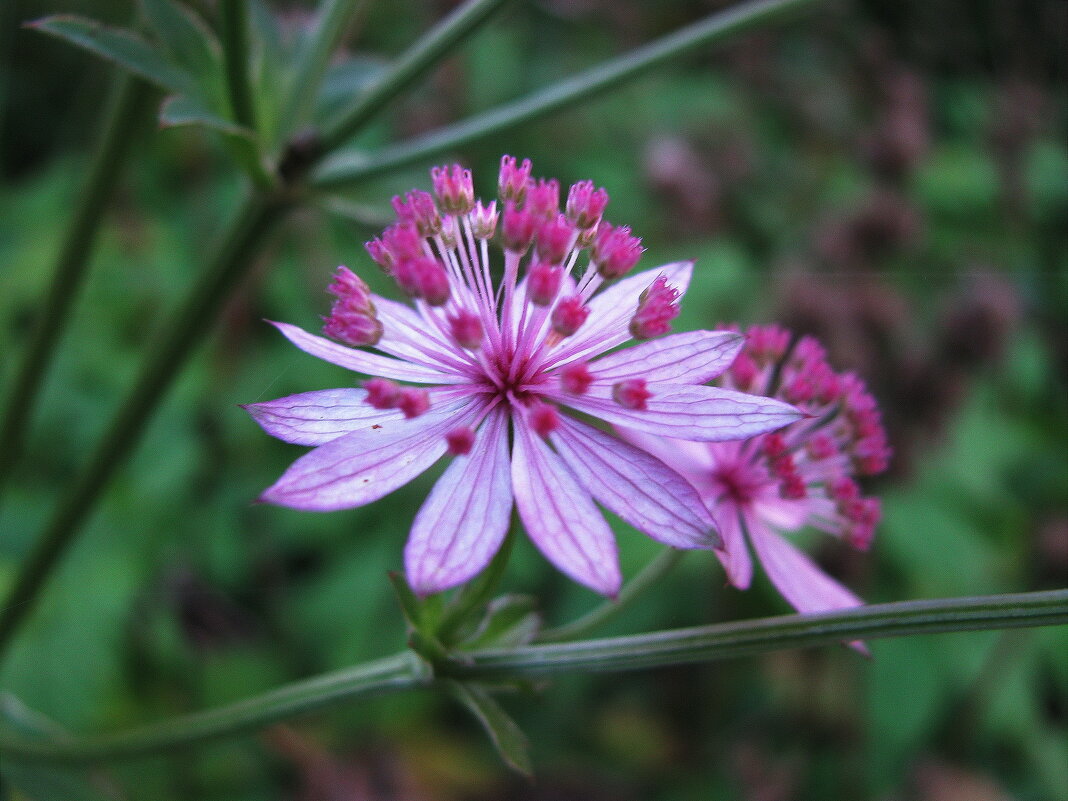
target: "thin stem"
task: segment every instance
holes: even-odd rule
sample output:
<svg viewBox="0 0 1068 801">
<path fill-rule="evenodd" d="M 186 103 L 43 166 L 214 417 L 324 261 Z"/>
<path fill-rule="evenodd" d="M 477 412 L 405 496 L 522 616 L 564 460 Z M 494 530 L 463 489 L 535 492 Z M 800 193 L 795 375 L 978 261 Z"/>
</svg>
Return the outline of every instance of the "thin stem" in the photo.
<svg viewBox="0 0 1068 801">
<path fill-rule="evenodd" d="M 698 47 L 722 41 L 745 29 L 766 23 L 775 18 L 809 4 L 813 0 L 759 0 L 730 8 L 614 59 L 521 99 L 399 144 L 383 148 L 371 155 L 344 154 L 324 162 L 314 179 L 315 185 L 321 188 L 335 188 L 408 165 L 546 115 L 611 88 Z"/>
<path fill-rule="evenodd" d="M 407 51 L 347 109 L 341 113 L 334 123 L 326 127 L 321 136 L 322 152 L 327 152 L 344 143 L 391 100 L 411 85 L 436 64 L 501 6 L 506 0 L 467 0 L 422 37 Z"/>
<path fill-rule="evenodd" d="M 144 427 L 164 394 L 181 371 L 182 365 L 208 331 L 232 288 L 245 273 L 256 248 L 272 225 L 285 211 L 287 204 L 277 199 L 250 197 L 236 215 L 206 271 L 168 323 L 163 326 L 156 344 L 148 348 L 140 373 L 132 389 L 119 409 L 81 476 L 61 503 L 28 559 L 22 566 L 11 591 L 0 609 L 0 657 L 8 645 L 16 629 L 32 609 L 40 591 L 63 554 L 73 541 L 80 525 L 91 511 L 111 477 L 138 441 Z"/>
<path fill-rule="evenodd" d="M 120 175 L 151 90 L 139 79 L 123 76 L 118 80 L 98 145 L 76 208 L 60 247 L 47 296 L 24 354 L 4 411 L 0 431 L 0 491 L 21 452 L 35 400 L 53 359 L 55 347 L 68 321 L 71 306 L 84 280 L 99 228 L 110 197 Z"/>
<path fill-rule="evenodd" d="M 633 601 L 658 582 L 680 562 L 685 552 L 674 548 L 669 548 L 662 551 L 637 574 L 623 586 L 616 599 L 603 602 L 588 613 L 569 623 L 541 632 L 537 639 L 541 643 L 552 643 L 572 641 L 598 628 L 618 616 Z"/>
<path fill-rule="evenodd" d="M 85 763 L 129 758 L 167 751 L 177 746 L 206 742 L 224 736 L 262 728 L 275 722 L 305 714 L 340 700 L 351 700 L 419 686 L 430 681 L 429 670 L 413 653 L 403 652 L 373 662 L 286 685 L 263 695 L 130 731 L 79 740 L 8 742 L 0 734 L 0 749 L 7 753 L 34 760 Z"/>
<path fill-rule="evenodd" d="M 439 666 L 439 677 L 479 681 L 588 672 L 610 672 L 717 660 L 777 650 L 910 635 L 1068 624 L 1068 590 L 1008 595 L 891 603 L 819 615 L 794 615 L 565 644 L 540 645 L 467 654 L 463 662 Z M 285 718 L 349 700 L 434 684 L 426 666 L 406 653 L 355 668 L 299 682 L 244 701 L 129 731 L 89 738 L 64 737 L 49 741 L 27 738 L 11 733 L 0 733 L 0 750 L 12 759 L 80 764 L 110 761 L 151 754 L 257 728 Z"/>
<path fill-rule="evenodd" d="M 247 0 L 225 0 L 220 6 L 221 27 L 227 84 L 227 88 L 233 115 L 236 122 L 252 131 L 256 131 L 256 118 L 248 70 L 249 60 L 248 33 L 248 13 Z"/>
<path fill-rule="evenodd" d="M 471 667 L 457 666 L 453 674 L 461 678 L 522 677 L 550 675 L 568 672 L 611 672 L 726 659 L 773 650 L 921 634 L 1068 624 L 1068 590 L 1006 595 L 889 603 L 818 615 L 794 615 L 630 636 L 561 644 L 537 645 L 511 651 L 478 652 Z"/>
</svg>

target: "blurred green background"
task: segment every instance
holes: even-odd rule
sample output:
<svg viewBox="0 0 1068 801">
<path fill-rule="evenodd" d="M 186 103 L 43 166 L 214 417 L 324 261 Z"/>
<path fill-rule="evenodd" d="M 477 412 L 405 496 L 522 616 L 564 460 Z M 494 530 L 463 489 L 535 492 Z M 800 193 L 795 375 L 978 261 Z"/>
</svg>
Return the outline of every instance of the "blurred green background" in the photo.
<svg viewBox="0 0 1068 801">
<path fill-rule="evenodd" d="M 812 550 L 831 572 L 871 602 L 1055 588 L 1068 585 L 1068 175 L 1066 77 L 1068 6 L 1059 0 L 861 0 L 818 4 L 803 16 L 668 67 L 608 95 L 450 155 L 475 169 L 476 190 L 492 196 L 501 152 L 533 158 L 537 175 L 593 180 L 611 193 L 608 217 L 644 236 L 645 265 L 696 257 L 698 268 L 678 328 L 777 321 L 822 336 L 838 366 L 860 371 L 882 403 L 896 454 L 890 474 L 871 489 L 884 497 L 884 521 L 869 555 L 814 537 Z M 136 799 L 389 799 L 427 801 L 910 799 L 932 801 L 1068 798 L 1068 631 L 1064 628 L 875 641 L 871 662 L 834 648 L 615 676 L 564 678 L 502 700 L 532 739 L 537 781 L 511 777 L 474 723 L 445 698 L 420 693 L 363 702 L 208 748 L 119 765 L 97 777 L 105 797 Z M 0 687 L 75 731 L 114 729 L 203 708 L 401 649 L 405 635 L 385 572 L 398 569 L 408 526 L 436 471 L 369 508 L 321 515 L 250 504 L 302 450 L 269 438 L 236 405 L 351 382 L 345 372 L 296 351 L 261 320 L 281 319 L 314 329 L 330 301 L 323 291 L 337 263 L 379 279 L 361 246 L 389 216 L 389 196 L 429 182 L 423 165 L 360 187 L 332 212 L 310 209 L 292 216 L 275 234 L 82 533 L 0 670 Z M 161 321 L 196 276 L 220 226 L 240 198 L 241 180 L 218 141 L 190 129 L 159 130 L 147 114 L 20 461 L 0 508 L 0 595 L 100 435 Z M 129 2 L 6 0 L 0 9 L 0 388 L 6 395 L 85 170 L 112 73 L 102 62 L 18 25 L 44 14 L 71 11 L 123 23 L 134 16 Z M 419 133 L 527 92 L 697 19 L 725 3 L 549 0 L 514 3 L 361 137 L 368 147 Z M 763 578 L 745 595 L 729 588 L 712 556 L 697 553 L 604 633 L 631 632 L 784 613 L 788 609 Z M 345 41 L 369 71 L 390 60 L 451 7 L 447 2 L 366 3 Z M 598 603 L 521 541 L 511 559 L 505 587 L 538 595 L 548 622 L 564 622 Z M 626 574 L 652 558 L 654 543 L 617 524 Z M 308 23 L 307 6 L 273 2 L 288 31 Z M 195 2 L 209 20 L 215 4 Z"/>
</svg>

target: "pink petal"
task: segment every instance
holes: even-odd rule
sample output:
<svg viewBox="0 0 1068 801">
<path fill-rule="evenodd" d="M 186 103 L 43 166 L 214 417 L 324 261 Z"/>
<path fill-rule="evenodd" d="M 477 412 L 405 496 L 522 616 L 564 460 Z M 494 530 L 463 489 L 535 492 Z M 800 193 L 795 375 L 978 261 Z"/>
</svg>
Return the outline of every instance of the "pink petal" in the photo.
<svg viewBox="0 0 1068 801">
<path fill-rule="evenodd" d="M 661 542 L 677 548 L 710 548 L 718 543 L 714 522 L 694 487 L 660 460 L 606 433 L 573 419 L 561 416 L 560 426 L 551 438 L 558 453 L 579 480 L 594 497 L 628 523 Z"/>
<path fill-rule="evenodd" d="M 668 465 L 701 491 L 708 486 L 708 476 L 715 465 L 709 446 L 705 443 L 653 435 L 624 426 L 615 426 L 615 431 L 621 438 L 642 450 L 648 452 Z"/>
<path fill-rule="evenodd" d="M 466 378 L 427 367 L 348 347 L 306 332 L 296 326 L 278 322 L 270 322 L 277 328 L 298 348 L 316 357 L 358 373 L 409 382 L 438 384 L 465 382 Z"/>
<path fill-rule="evenodd" d="M 627 409 L 612 400 L 611 385 L 603 382 L 595 372 L 595 380 L 587 395 L 577 397 L 565 394 L 557 388 L 547 389 L 545 393 L 565 404 L 616 425 L 626 426 L 653 434 L 695 441 L 725 441 L 743 439 L 778 429 L 802 418 L 804 414 L 788 404 L 772 399 L 714 387 L 659 383 L 651 385 L 652 396 L 643 410 Z"/>
<path fill-rule="evenodd" d="M 677 262 L 651 269 L 621 280 L 593 297 L 589 304 L 590 314 L 583 326 L 549 355 L 549 361 L 554 364 L 579 359 L 586 359 L 604 352 L 630 339 L 629 324 L 637 309 L 638 298 L 659 274 L 664 274 L 670 284 L 678 289 L 681 297 L 688 287 L 694 262 Z"/>
<path fill-rule="evenodd" d="M 322 445 L 355 430 L 402 419 L 400 411 L 375 409 L 366 402 L 366 393 L 363 389 L 341 388 L 298 394 L 266 402 L 241 405 L 267 433 L 289 443 L 312 446 Z"/>
<path fill-rule="evenodd" d="M 728 503 L 719 506 L 715 511 L 715 515 L 723 542 L 723 548 L 715 551 L 725 570 L 730 584 L 740 590 L 748 589 L 752 579 L 753 567 L 748 544 L 745 537 L 739 510 L 736 505 Z"/>
<path fill-rule="evenodd" d="M 643 378 L 648 381 L 661 381 L 688 384 L 702 384 L 716 377 L 729 367 L 745 343 L 743 335 L 734 332 L 694 331 L 666 336 L 609 354 L 592 363 L 589 367 L 599 380 L 614 382 L 630 378 Z"/>
<path fill-rule="evenodd" d="M 404 304 L 376 295 L 371 295 L 378 317 L 383 326 L 382 337 L 375 347 L 379 350 L 413 363 L 448 373 L 463 373 L 469 365 L 455 346 L 445 340 L 440 332 L 432 328 L 415 310 Z"/>
<path fill-rule="evenodd" d="M 516 422 L 512 456 L 512 483 L 517 508 L 530 537 L 547 558 L 568 576 L 604 595 L 614 596 L 622 585 L 615 540 L 609 527 L 592 500 L 567 467 L 521 420 Z"/>
<path fill-rule="evenodd" d="M 806 555 L 778 534 L 772 531 L 751 516 L 746 516 L 746 523 L 753 546 L 760 561 L 770 580 L 787 601 L 801 613 L 817 613 L 862 606 L 864 602 L 840 584 L 829 577 Z"/>
<path fill-rule="evenodd" d="M 507 532 L 512 506 L 506 412 L 497 408 L 477 434 L 470 454 L 456 457 L 438 481 L 417 514 L 405 550 L 405 566 L 410 585 L 420 596 L 439 592 L 467 581 L 480 572 L 489 562 L 500 546 Z"/>
<path fill-rule="evenodd" d="M 309 511 L 326 511 L 358 507 L 378 499 L 407 483 L 431 466 L 446 450 L 445 434 L 457 426 L 471 424 L 485 406 L 480 402 L 462 401 L 426 413 L 410 420 L 403 419 L 382 424 L 381 428 L 360 429 L 320 446 L 294 462 L 278 481 L 262 494 L 261 501 Z"/>
</svg>

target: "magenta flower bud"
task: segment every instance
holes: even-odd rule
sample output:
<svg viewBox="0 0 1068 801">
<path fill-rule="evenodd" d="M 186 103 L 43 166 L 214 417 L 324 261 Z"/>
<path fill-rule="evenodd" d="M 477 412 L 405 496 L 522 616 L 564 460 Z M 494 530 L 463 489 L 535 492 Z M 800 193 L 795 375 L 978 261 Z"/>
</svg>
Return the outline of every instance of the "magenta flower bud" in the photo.
<svg viewBox="0 0 1068 801">
<path fill-rule="evenodd" d="M 647 409 L 647 401 L 652 396 L 644 379 L 628 379 L 617 383 L 612 386 L 612 398 L 622 407 L 629 410 L 639 410 L 643 411 Z"/>
<path fill-rule="evenodd" d="M 469 454 L 474 444 L 475 436 L 473 431 L 467 426 L 460 426 L 446 433 L 447 451 L 450 455 L 464 455 Z"/>
<path fill-rule="evenodd" d="M 476 201 L 471 217 L 472 232 L 476 239 L 487 240 L 492 238 L 496 229 L 499 217 L 496 207 L 496 201 L 491 202 L 485 207 L 481 201 Z"/>
<path fill-rule="evenodd" d="M 572 395 L 584 395 L 593 381 L 593 376 L 584 362 L 574 362 L 564 366 L 560 371 L 561 386 L 564 391 Z"/>
<path fill-rule="evenodd" d="M 555 332 L 564 337 L 569 337 L 576 333 L 589 316 L 589 308 L 584 303 L 580 296 L 571 296 L 561 300 L 554 309 L 552 315 L 552 327 Z"/>
<path fill-rule="evenodd" d="M 529 415 L 530 425 L 538 436 L 545 438 L 560 427 L 560 417 L 557 408 L 552 405 L 540 402 L 536 402 L 530 406 Z"/>
<path fill-rule="evenodd" d="M 516 167 L 516 161 L 515 157 L 504 155 L 501 160 L 498 185 L 500 199 L 506 203 L 511 202 L 518 206 L 523 204 L 526 194 L 532 168 L 530 159 L 525 159 L 520 167 Z"/>
<path fill-rule="evenodd" d="M 421 258 L 425 255 L 423 240 L 413 227 L 398 224 L 390 226 L 384 230 L 382 237 L 384 244 L 391 258 L 391 271 L 398 261 Z"/>
<path fill-rule="evenodd" d="M 401 388 L 394 382 L 387 379 L 376 377 L 363 382 L 363 387 L 367 393 L 366 401 L 375 409 L 383 410 L 396 408 L 401 398 Z"/>
<path fill-rule="evenodd" d="M 583 231 L 596 227 L 600 221 L 609 198 L 605 188 L 595 189 L 592 181 L 586 180 L 572 185 L 569 190 L 566 208 L 567 215 L 574 223 L 577 228 Z"/>
<path fill-rule="evenodd" d="M 392 204 L 401 225 L 414 227 L 421 236 L 430 237 L 437 235 L 441 230 L 441 218 L 432 197 L 429 193 L 419 190 L 413 190 L 403 197 L 395 196 L 392 200 Z"/>
<path fill-rule="evenodd" d="M 481 344 L 484 334 L 483 326 L 478 315 L 465 309 L 461 309 L 447 317 L 451 333 L 455 341 L 462 347 L 469 350 L 477 349 Z"/>
<path fill-rule="evenodd" d="M 396 406 L 403 414 L 405 418 L 410 419 L 417 417 L 425 413 L 430 407 L 429 393 L 424 389 L 407 387 L 400 389 L 399 399 Z"/>
<path fill-rule="evenodd" d="M 668 284 L 663 275 L 657 277 L 646 291 L 640 296 L 637 310 L 629 325 L 629 329 L 633 337 L 640 340 L 648 339 L 668 333 L 671 329 L 671 321 L 679 315 L 679 291 Z"/>
<path fill-rule="evenodd" d="M 529 247 L 534 236 L 537 220 L 525 209 L 518 209 L 513 203 L 509 202 L 503 214 L 502 231 L 503 245 L 505 250 L 523 255 Z"/>
<path fill-rule="evenodd" d="M 536 264 L 529 270 L 527 278 L 527 293 L 531 302 L 538 306 L 548 306 L 555 298 L 561 285 L 563 276 L 563 268 L 547 263 L 541 262 Z"/>
<path fill-rule="evenodd" d="M 379 238 L 375 238 L 365 243 L 365 248 L 372 259 L 388 276 L 392 273 L 394 259 L 389 249 L 383 241 Z"/>
<path fill-rule="evenodd" d="M 536 251 L 538 258 L 545 262 L 556 264 L 561 264 L 571 248 L 574 237 L 574 228 L 565 215 L 557 215 L 555 219 L 546 220 L 540 223 L 537 228 Z"/>
<path fill-rule="evenodd" d="M 531 182 L 528 187 L 525 207 L 533 216 L 541 218 L 551 218 L 559 214 L 559 183 L 554 179 L 539 179 L 535 182 Z"/>
<path fill-rule="evenodd" d="M 435 193 L 442 208 L 447 214 L 458 215 L 467 214 L 474 206 L 474 194 L 471 171 L 463 168 L 456 163 L 448 167 L 435 167 L 430 170 Z"/>
<path fill-rule="evenodd" d="M 631 235 L 630 228 L 625 226 L 614 227 L 605 221 L 598 226 L 597 234 L 592 247 L 591 257 L 602 277 L 608 280 L 620 278 L 635 266 L 644 250 L 641 246 L 641 239 Z"/>
</svg>

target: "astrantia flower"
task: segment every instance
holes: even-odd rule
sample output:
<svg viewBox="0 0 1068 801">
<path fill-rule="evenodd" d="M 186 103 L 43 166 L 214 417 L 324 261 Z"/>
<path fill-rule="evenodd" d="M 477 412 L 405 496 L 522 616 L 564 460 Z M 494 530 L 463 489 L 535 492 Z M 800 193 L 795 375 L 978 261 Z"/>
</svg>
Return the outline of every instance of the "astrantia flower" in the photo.
<svg viewBox="0 0 1068 801">
<path fill-rule="evenodd" d="M 499 182 L 501 207 L 474 200 L 470 173 L 457 166 L 432 171 L 437 199 L 417 190 L 393 201 L 399 220 L 366 248 L 409 298 L 410 305 L 372 295 L 362 281 L 342 266 L 329 290 L 338 297 L 323 329 L 341 345 L 284 323 L 274 323 L 291 342 L 312 355 L 372 378 L 358 387 L 311 392 L 246 407 L 269 434 L 316 449 L 297 460 L 261 499 L 304 510 L 333 510 L 366 505 L 410 481 L 448 453 L 453 459 L 416 515 L 404 555 L 411 587 L 426 595 L 468 581 L 487 564 L 505 537 L 514 501 L 529 536 L 550 561 L 574 579 L 608 596 L 619 590 L 620 575 L 614 538 L 594 499 L 660 542 L 679 548 L 707 548 L 718 543 L 714 524 L 695 489 L 658 459 L 573 416 L 564 408 L 655 435 L 705 441 L 745 438 L 797 421 L 801 413 L 785 403 L 703 385 L 730 365 L 743 341 L 736 332 L 699 331 L 656 338 L 625 350 L 613 350 L 632 338 L 664 334 L 690 278 L 691 263 L 674 263 L 623 279 L 641 254 L 640 239 L 601 220 L 607 195 L 586 182 L 571 189 L 566 214 L 560 214 L 557 182 L 530 179 L 530 163 L 503 158 Z M 488 244 L 497 232 L 503 245 L 503 266 L 496 281 Z"/>
<path fill-rule="evenodd" d="M 648 430 L 620 429 L 625 438 L 654 454 L 683 475 L 697 488 L 718 524 L 725 546 L 718 551 L 732 585 L 742 589 L 749 587 L 753 567 L 747 540 L 776 588 L 800 613 L 820 612 L 860 605 L 862 600 L 821 571 L 812 560 L 780 534 L 811 526 L 839 537 L 858 549 L 868 549 L 881 514 L 878 499 L 863 497 L 854 477 L 877 474 L 886 468 L 890 453 L 875 401 L 855 375 L 834 373 L 828 365 L 823 348 L 811 337 L 803 337 L 792 346 L 788 331 L 773 326 L 750 329 L 744 349 L 718 383 L 742 391 L 771 395 L 797 406 L 810 416 L 777 432 L 759 435 L 742 442 L 692 442 L 652 435 Z"/>
</svg>

